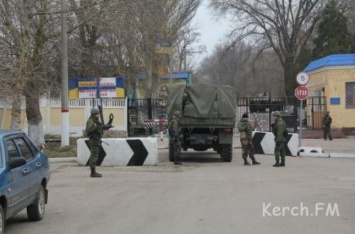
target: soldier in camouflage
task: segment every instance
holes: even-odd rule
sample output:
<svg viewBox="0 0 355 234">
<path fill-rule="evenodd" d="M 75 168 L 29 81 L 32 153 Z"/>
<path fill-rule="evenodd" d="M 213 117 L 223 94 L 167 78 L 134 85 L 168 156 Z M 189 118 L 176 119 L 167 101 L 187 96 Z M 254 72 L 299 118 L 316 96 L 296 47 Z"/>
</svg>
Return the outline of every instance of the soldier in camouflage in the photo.
<svg viewBox="0 0 355 234">
<path fill-rule="evenodd" d="M 180 161 L 181 147 L 181 143 L 179 138 L 180 128 L 179 120 L 180 116 L 180 112 L 179 111 L 175 111 L 170 121 L 169 126 L 169 134 L 173 142 L 174 162 L 175 165 L 180 165 L 182 164 Z"/>
<path fill-rule="evenodd" d="M 332 119 L 329 113 L 331 112 L 327 111 L 326 112 L 322 119 L 323 131 L 324 140 L 328 140 L 327 139 L 328 136 L 330 141 L 333 139 L 332 136 L 331 131 L 331 127 Z"/>
<path fill-rule="evenodd" d="M 244 165 L 250 165 L 250 164 L 247 159 L 248 155 L 252 161 L 253 166 L 254 165 L 259 165 L 260 163 L 255 160 L 254 153 L 254 148 L 252 142 L 252 134 L 253 128 L 249 121 L 248 116 L 246 113 L 242 115 L 242 119 L 239 121 L 237 126 L 240 133 L 240 138 L 242 149 L 242 157 L 244 160 Z"/>
<path fill-rule="evenodd" d="M 98 159 L 99 151 L 100 148 L 102 143 L 101 139 L 103 134 L 103 124 L 100 122 L 99 117 L 99 111 L 96 107 L 91 110 L 91 115 L 88 119 L 86 123 L 86 128 L 85 132 L 89 139 L 90 152 L 91 152 L 89 160 L 89 164 L 91 171 L 90 177 L 102 177 L 102 175 L 96 172 L 96 167 Z"/>
<path fill-rule="evenodd" d="M 282 118 L 281 119 L 281 115 L 279 111 L 275 111 L 273 114 L 274 120 L 275 121 L 273 125 L 273 133 L 275 137 L 275 151 L 274 149 L 276 163 L 272 166 L 275 167 L 284 167 L 285 165 L 285 146 L 286 138 L 284 137 L 284 133 L 286 129 L 286 125 Z M 280 157 L 281 159 L 281 164 L 280 161 Z"/>
</svg>

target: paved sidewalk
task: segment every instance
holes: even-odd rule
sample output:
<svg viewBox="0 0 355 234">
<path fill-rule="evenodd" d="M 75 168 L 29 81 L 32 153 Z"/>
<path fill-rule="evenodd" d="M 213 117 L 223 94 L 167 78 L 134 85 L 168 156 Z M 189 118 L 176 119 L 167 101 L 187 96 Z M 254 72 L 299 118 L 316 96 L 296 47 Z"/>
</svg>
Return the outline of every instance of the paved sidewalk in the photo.
<svg viewBox="0 0 355 234">
<path fill-rule="evenodd" d="M 334 153 L 353 154 L 355 158 L 355 138 L 353 137 L 349 137 L 347 138 L 336 138 L 332 141 L 320 139 L 301 139 L 301 146 L 320 146 L 323 150 L 324 152 L 329 153 Z"/>
</svg>

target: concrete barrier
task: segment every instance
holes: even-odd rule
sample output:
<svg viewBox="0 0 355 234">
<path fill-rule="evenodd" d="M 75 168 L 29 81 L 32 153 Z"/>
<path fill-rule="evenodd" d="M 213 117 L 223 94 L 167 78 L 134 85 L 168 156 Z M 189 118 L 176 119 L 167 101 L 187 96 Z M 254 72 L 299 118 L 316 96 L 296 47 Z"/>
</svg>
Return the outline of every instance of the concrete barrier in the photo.
<svg viewBox="0 0 355 234">
<path fill-rule="evenodd" d="M 157 165 L 158 157 L 158 147 L 157 138 L 153 137 L 147 138 L 103 138 L 102 149 L 100 147 L 99 158 L 97 165 L 100 166 L 132 166 L 153 165 Z M 86 138 L 82 138 L 77 140 L 77 160 L 78 164 L 83 166 L 88 165 L 89 155 L 90 157 L 90 151 L 87 143 L 88 139 Z"/>
<path fill-rule="evenodd" d="M 331 155 L 328 153 L 324 152 L 324 150 L 319 146 L 301 146 L 298 148 L 298 152 L 297 154 L 298 156 L 315 157 L 328 157 Z"/>
<path fill-rule="evenodd" d="M 257 131 L 253 132 L 253 137 L 252 139 L 256 154 L 268 154 L 273 155 L 274 153 L 275 145 L 274 134 L 270 132 L 260 132 Z M 298 150 L 299 141 L 298 134 L 290 133 L 289 132 L 285 146 L 286 155 L 289 156 L 297 156 Z"/>
</svg>

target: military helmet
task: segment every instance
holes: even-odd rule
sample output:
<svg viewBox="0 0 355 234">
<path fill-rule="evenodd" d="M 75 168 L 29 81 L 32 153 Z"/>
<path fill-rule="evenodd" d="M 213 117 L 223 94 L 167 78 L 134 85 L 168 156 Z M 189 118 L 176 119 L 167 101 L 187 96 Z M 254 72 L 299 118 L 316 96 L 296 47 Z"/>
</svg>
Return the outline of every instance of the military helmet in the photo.
<svg viewBox="0 0 355 234">
<path fill-rule="evenodd" d="M 275 111 L 274 113 L 273 111 L 273 116 L 280 117 L 281 115 L 279 111 Z"/>
<path fill-rule="evenodd" d="M 182 116 L 180 115 L 180 111 L 175 111 L 173 115 L 177 117 L 178 117 Z"/>
<path fill-rule="evenodd" d="M 92 108 L 90 113 L 93 115 L 94 114 L 99 114 L 99 110 L 96 108 Z"/>
</svg>

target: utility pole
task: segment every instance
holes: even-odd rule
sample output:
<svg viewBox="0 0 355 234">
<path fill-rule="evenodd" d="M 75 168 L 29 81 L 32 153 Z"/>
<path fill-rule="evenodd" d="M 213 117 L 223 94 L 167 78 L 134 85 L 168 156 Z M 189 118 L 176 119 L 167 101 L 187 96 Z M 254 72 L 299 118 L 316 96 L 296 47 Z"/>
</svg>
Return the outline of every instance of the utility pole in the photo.
<svg viewBox="0 0 355 234">
<path fill-rule="evenodd" d="M 62 118 L 62 125 L 61 142 L 61 146 L 69 145 L 69 121 L 68 88 L 68 53 L 67 49 L 68 45 L 67 28 L 67 4 L 66 0 L 61 0 L 61 38 L 62 50 L 61 69 L 62 91 L 62 98 L 61 102 L 62 110 L 61 108 Z"/>
</svg>

